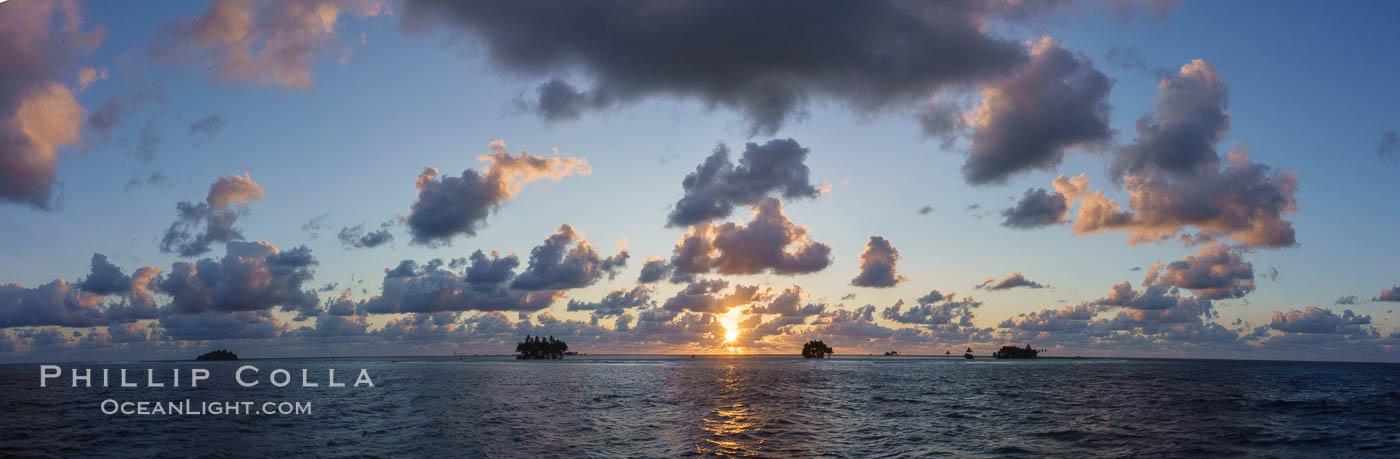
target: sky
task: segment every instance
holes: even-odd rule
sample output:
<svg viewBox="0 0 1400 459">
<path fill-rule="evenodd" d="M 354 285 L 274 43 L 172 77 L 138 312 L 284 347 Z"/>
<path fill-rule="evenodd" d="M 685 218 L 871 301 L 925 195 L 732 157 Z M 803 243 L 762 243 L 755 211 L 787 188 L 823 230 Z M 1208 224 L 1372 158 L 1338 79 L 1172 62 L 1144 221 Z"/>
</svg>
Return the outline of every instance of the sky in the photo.
<svg viewBox="0 0 1400 459">
<path fill-rule="evenodd" d="M 1103 0 L 1026 2 L 457 2 L 331 1 L 98 2 L 9 0 L 0 8 L 0 362 L 184 359 L 217 347 L 254 357 L 510 353 L 526 335 L 554 336 L 587 353 L 794 353 L 808 340 L 821 339 L 841 354 L 939 354 L 1031 344 L 1049 355 L 1400 361 L 1400 272 L 1396 271 L 1400 153 L 1396 5 L 1384 2 L 1199 2 Z"/>
</svg>

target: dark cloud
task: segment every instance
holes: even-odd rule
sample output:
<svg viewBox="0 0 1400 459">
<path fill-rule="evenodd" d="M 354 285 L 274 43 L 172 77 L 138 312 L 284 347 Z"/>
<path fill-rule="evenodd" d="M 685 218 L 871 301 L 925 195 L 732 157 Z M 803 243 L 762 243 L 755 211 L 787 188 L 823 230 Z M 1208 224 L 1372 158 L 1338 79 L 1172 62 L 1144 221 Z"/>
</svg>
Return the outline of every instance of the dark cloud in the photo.
<svg viewBox="0 0 1400 459">
<path fill-rule="evenodd" d="M 1237 252 L 1220 243 L 1210 243 L 1200 248 L 1196 255 L 1184 257 L 1180 260 L 1169 263 L 1158 263 L 1149 269 L 1145 281 L 1146 285 L 1164 286 L 1191 290 L 1196 297 L 1215 300 L 1242 297 L 1255 289 L 1254 275 L 1251 263 L 1243 261 Z"/>
<path fill-rule="evenodd" d="M 223 128 L 227 121 L 223 115 L 219 114 L 213 114 L 194 121 L 188 127 L 189 135 L 201 135 L 207 140 L 214 138 Z"/>
<path fill-rule="evenodd" d="M 1016 317 L 1007 319 L 997 326 L 1001 328 L 1038 332 L 1075 332 L 1087 329 L 1097 312 L 1096 308 L 1092 304 L 1084 303 L 1076 306 L 1067 306 L 1059 310 L 1047 309 L 1020 315 Z"/>
<path fill-rule="evenodd" d="M 528 1 L 511 3 L 432 1 L 405 3 L 405 26 L 413 31 L 432 26 L 458 27 L 482 45 L 496 66 L 520 74 L 551 79 L 538 89 L 541 100 L 532 107 L 547 119 L 570 119 L 584 109 L 601 109 L 659 96 L 693 97 L 710 106 L 720 106 L 742 112 L 754 134 L 770 134 L 801 113 L 810 99 L 832 99 L 859 113 L 878 113 L 926 98 L 942 86 L 967 83 L 1008 71 L 1026 62 L 1022 45 L 986 34 L 982 26 L 994 16 L 1014 19 L 1035 16 L 1023 10 L 1054 8 L 990 2 L 794 2 L 687 1 L 641 7 L 626 1 L 582 2 Z M 591 83 L 585 90 L 562 84 L 555 78 L 578 73 Z"/>
<path fill-rule="evenodd" d="M 78 57 L 91 51 L 104 40 L 106 30 L 100 26 L 84 28 L 82 6 L 76 2 L 9 2 L 0 16 L 0 94 L 0 202 L 11 202 L 43 210 L 49 209 L 59 148 L 77 143 L 80 139 L 79 129 L 85 117 L 85 109 L 76 100 L 72 91 L 61 82 L 71 78 Z"/>
<path fill-rule="evenodd" d="M 124 274 L 118 266 L 109 262 L 105 255 L 94 253 L 91 260 L 91 269 L 89 275 L 77 284 L 80 289 L 99 295 L 108 295 L 128 292 L 131 287 L 131 277 Z"/>
<path fill-rule="evenodd" d="M 1383 289 L 1379 296 L 1373 298 L 1372 301 L 1400 302 L 1400 285 L 1391 289 Z"/>
<path fill-rule="evenodd" d="M 1386 157 L 1394 155 L 1400 151 L 1400 134 L 1395 131 L 1384 131 L 1380 138 L 1377 149 L 1378 156 Z"/>
<path fill-rule="evenodd" d="M 1308 306 L 1301 310 L 1275 311 L 1270 325 L 1270 329 L 1293 333 L 1342 334 L 1364 334 L 1370 332 L 1369 328 L 1362 326 L 1371 324 L 1371 317 L 1367 315 L 1356 315 L 1350 310 L 1346 310 L 1340 316 L 1327 309 Z"/>
<path fill-rule="evenodd" d="M 907 279 L 896 272 L 896 266 L 900 258 L 899 252 L 892 245 L 889 241 L 879 236 L 871 236 L 866 245 L 865 251 L 859 256 L 860 264 L 860 272 L 850 283 L 856 286 L 881 288 L 892 287 Z"/>
<path fill-rule="evenodd" d="M 93 254 L 90 271 L 82 281 L 72 284 L 61 278 L 33 288 L 28 288 L 11 282 L 0 287 L 0 328 L 32 326 L 92 327 L 155 318 L 157 314 L 155 300 L 148 288 L 161 269 L 148 266 L 140 267 L 130 277 L 101 254 Z"/>
<path fill-rule="evenodd" d="M 935 211 L 934 210 L 931 206 L 922 206 L 916 211 L 921 215 L 928 215 Z"/>
<path fill-rule="evenodd" d="M 1230 115 L 1228 109 L 1228 89 L 1213 66 L 1202 60 L 1197 59 L 1181 67 L 1179 73 L 1164 73 L 1160 75 L 1159 87 L 1153 112 L 1145 115 L 1137 122 L 1138 139 L 1119 149 L 1111 167 L 1113 177 L 1125 177 L 1141 171 L 1159 171 L 1178 176 L 1184 176 L 1216 170 L 1220 160 L 1215 147 L 1230 129 Z"/>
<path fill-rule="evenodd" d="M 747 143 L 737 166 L 730 162 L 728 147 L 720 143 L 711 155 L 683 180 L 684 195 L 675 205 L 668 218 L 667 226 L 686 226 L 728 217 L 738 205 L 754 205 L 767 196 L 776 195 L 788 199 L 816 198 L 821 192 L 810 183 L 809 170 L 804 162 L 809 150 L 802 147 L 793 139 L 773 139 L 764 144 Z"/>
<path fill-rule="evenodd" d="M 542 118 L 548 121 L 570 121 L 579 119 L 583 111 L 600 106 L 606 106 L 608 102 L 607 98 L 598 93 L 591 94 L 584 94 L 565 81 L 552 78 L 537 88 L 538 101 L 534 108 Z"/>
<path fill-rule="evenodd" d="M 104 325 L 109 322 L 99 304 L 102 297 L 96 294 L 84 292 L 62 279 L 58 279 L 34 288 L 26 288 L 19 284 L 10 283 L 0 286 L 0 328 L 31 326 L 43 326 L 86 327 Z"/>
<path fill-rule="evenodd" d="M 468 311 L 537 311 L 548 307 L 565 295 L 565 290 L 593 285 L 605 275 L 612 277 L 625 265 L 628 255 L 624 249 L 612 257 L 604 258 L 569 225 L 562 225 L 558 231 L 532 250 L 528 267 L 517 275 L 514 270 L 520 266 L 520 261 L 515 255 L 501 256 L 494 251 L 488 256 L 478 249 L 466 260 L 453 261 L 450 266 L 467 266 L 461 273 L 443 269 L 444 261 L 435 259 L 422 266 L 411 260 L 405 260 L 393 269 L 386 269 L 381 294 L 364 302 L 364 310 L 373 314 L 396 313 L 430 313 Z M 359 307 L 342 306 L 340 310 L 353 310 Z"/>
<path fill-rule="evenodd" d="M 373 314 L 406 313 L 433 313 L 475 310 L 480 311 L 537 311 L 545 308 L 564 296 L 563 290 L 525 291 L 505 287 L 513 273 L 500 271 L 506 268 L 513 268 L 518 262 L 513 256 L 503 259 L 495 256 L 488 258 L 479 251 L 473 254 L 474 264 L 465 272 L 460 274 L 441 268 L 441 263 L 430 263 L 421 267 L 407 259 L 394 269 L 386 269 L 380 295 L 366 301 L 364 309 Z"/>
<path fill-rule="evenodd" d="M 647 284 L 656 282 L 670 274 L 672 268 L 665 259 L 652 257 L 645 260 L 639 275 L 638 282 L 642 284 Z"/>
<path fill-rule="evenodd" d="M 756 314 L 775 314 L 787 317 L 794 317 L 799 318 L 822 314 L 825 310 L 826 304 L 809 302 L 806 295 L 800 286 L 794 285 L 785 289 L 766 304 L 752 308 L 750 312 Z"/>
<path fill-rule="evenodd" d="M 390 221 L 380 225 L 379 229 L 372 231 L 366 231 L 363 224 L 342 228 L 337 235 L 338 239 L 345 248 L 372 248 L 392 242 L 393 236 L 390 230 L 394 222 Z"/>
<path fill-rule="evenodd" d="M 610 292 L 599 301 L 591 303 L 574 300 L 570 300 L 567 305 L 567 311 L 590 311 L 597 316 L 619 316 L 626 313 L 626 309 L 637 309 L 653 305 L 650 289 L 645 286 L 639 286 L 631 289 L 616 289 Z"/>
<path fill-rule="evenodd" d="M 1028 280 L 1020 272 L 1014 272 L 998 282 L 995 278 L 989 278 L 974 288 L 976 288 L 990 291 L 1005 290 L 1021 287 L 1032 289 L 1039 289 L 1048 287 L 1049 286 Z"/>
<path fill-rule="evenodd" d="M 160 320 L 161 334 L 165 339 L 196 341 L 234 339 L 267 339 L 279 337 L 290 330 L 290 325 L 274 317 L 268 310 L 246 310 L 229 312 L 204 312 L 188 314 L 163 314 Z"/>
<path fill-rule="evenodd" d="M 772 197 L 764 198 L 754 205 L 754 219 L 745 226 L 729 222 L 718 225 L 704 223 L 693 226 L 675 247 L 671 262 L 673 270 L 672 282 L 684 281 L 696 275 L 714 271 L 725 275 L 754 274 L 770 271 L 775 274 L 785 275 L 802 274 L 820 271 L 830 264 L 830 247 L 825 244 L 808 240 L 808 229 L 791 222 L 782 211 L 782 201 Z"/>
<path fill-rule="evenodd" d="M 172 301 L 165 309 L 174 314 L 194 314 L 211 312 L 266 311 L 278 306 L 284 311 L 294 311 L 308 317 L 318 314 L 319 299 L 307 284 L 313 279 L 312 267 L 317 264 L 309 249 L 303 246 L 285 251 L 265 242 L 249 242 L 233 241 L 226 244 L 226 255 L 221 259 L 202 259 L 193 263 L 181 261 L 174 262 L 169 273 L 156 281 L 155 289 L 171 297 Z"/>
<path fill-rule="evenodd" d="M 933 102 L 926 107 L 918 114 L 918 120 L 923 133 L 929 137 L 939 139 L 941 148 L 947 149 L 952 147 L 953 143 L 966 134 L 968 127 L 963 120 L 963 108 L 953 103 Z"/>
<path fill-rule="evenodd" d="M 405 221 L 413 236 L 413 243 L 432 246 L 449 243 L 454 236 L 474 236 L 483 225 L 490 213 L 512 198 L 527 183 L 542 179 L 558 180 L 573 174 L 586 175 L 591 172 L 585 159 L 569 157 L 545 157 L 530 155 L 523 152 L 516 156 L 510 156 L 503 141 L 498 140 L 489 144 L 493 152 L 477 158 L 488 163 L 481 171 L 467 169 L 459 177 L 447 176 L 439 178 L 437 169 L 428 167 L 418 177 L 416 186 L 418 194 Z"/>
<path fill-rule="evenodd" d="M 245 214 L 248 205 L 263 196 L 263 189 L 245 172 L 242 176 L 232 175 L 219 178 L 211 187 L 205 202 L 195 203 L 184 201 L 177 203 L 177 218 L 167 230 L 161 241 L 160 250 L 166 253 L 176 253 L 186 257 L 200 255 L 209 251 L 211 243 L 241 240 L 244 236 L 234 225 L 239 217 Z"/>
<path fill-rule="evenodd" d="M 527 268 L 517 276 L 511 284 L 511 288 L 523 290 L 558 290 L 584 287 L 591 285 L 606 275 L 611 279 L 626 265 L 629 255 L 626 250 L 620 250 L 618 254 L 605 258 L 570 225 L 565 224 L 560 227 L 555 234 L 547 238 L 543 244 L 532 249 Z"/>
<path fill-rule="evenodd" d="M 513 254 L 502 257 L 494 251 L 488 256 L 479 249 L 471 254 L 469 258 L 470 263 L 464 273 L 468 279 L 468 283 L 476 290 L 490 290 L 505 286 L 515 275 L 515 270 L 520 264 L 518 257 Z"/>
<path fill-rule="evenodd" d="M 1146 323 L 1175 323 L 1198 322 L 1203 318 L 1214 318 L 1216 314 L 1210 299 L 1184 297 L 1180 296 L 1177 289 L 1158 285 L 1148 286 L 1140 291 L 1135 291 L 1129 282 L 1124 282 L 1114 285 L 1109 295 L 1093 303 L 1102 307 L 1117 307 L 1122 309 L 1113 320 L 1123 326 L 1136 326 Z"/>
<path fill-rule="evenodd" d="M 1065 149 L 1104 143 L 1110 139 L 1108 94 L 1114 82 L 1095 68 L 1088 57 L 1073 53 L 1051 38 L 1045 37 L 1035 43 L 1030 53 L 1030 64 L 1010 75 L 994 79 L 981 88 L 982 104 L 967 114 L 973 130 L 968 159 L 962 169 L 966 180 L 973 184 L 1000 184 L 1017 174 L 1037 169 L 1050 170 L 1062 162 Z"/>
<path fill-rule="evenodd" d="M 1064 223 L 1068 215 L 1068 203 L 1065 197 L 1058 193 L 1052 193 L 1043 188 L 1031 188 L 1026 190 L 1023 196 L 1013 207 L 1002 210 L 1001 214 L 1004 218 L 1002 226 L 1018 229 L 1028 229 Z"/>
<path fill-rule="evenodd" d="M 1352 296 L 1347 296 L 1339 297 L 1333 304 L 1340 305 L 1354 305 L 1359 304 L 1365 302 L 1354 295 Z"/>
</svg>

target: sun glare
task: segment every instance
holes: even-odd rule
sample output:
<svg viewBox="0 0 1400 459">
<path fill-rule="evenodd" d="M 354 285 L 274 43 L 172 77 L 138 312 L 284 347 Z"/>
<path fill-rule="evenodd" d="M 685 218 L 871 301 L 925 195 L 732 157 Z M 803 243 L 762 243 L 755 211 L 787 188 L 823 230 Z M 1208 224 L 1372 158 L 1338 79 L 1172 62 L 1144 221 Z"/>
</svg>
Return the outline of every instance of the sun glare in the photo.
<svg viewBox="0 0 1400 459">
<path fill-rule="evenodd" d="M 725 330 L 724 337 L 724 343 L 732 343 L 737 339 L 740 333 L 739 323 L 739 319 L 745 307 L 740 306 L 733 307 L 725 313 L 718 315 L 718 321 Z"/>
</svg>

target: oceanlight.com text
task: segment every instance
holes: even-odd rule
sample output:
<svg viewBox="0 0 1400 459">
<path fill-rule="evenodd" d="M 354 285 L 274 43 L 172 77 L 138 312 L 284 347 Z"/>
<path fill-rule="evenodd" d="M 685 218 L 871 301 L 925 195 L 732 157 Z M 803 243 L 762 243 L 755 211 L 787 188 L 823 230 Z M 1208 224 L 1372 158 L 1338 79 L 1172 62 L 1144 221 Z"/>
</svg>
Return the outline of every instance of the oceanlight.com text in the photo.
<svg viewBox="0 0 1400 459">
<path fill-rule="evenodd" d="M 100 403 L 101 411 L 107 415 L 273 415 L 310 415 L 312 411 L 312 402 L 271 401 L 261 402 L 248 401 L 230 402 L 195 402 L 188 399 L 177 401 L 122 401 L 107 399 Z"/>
</svg>

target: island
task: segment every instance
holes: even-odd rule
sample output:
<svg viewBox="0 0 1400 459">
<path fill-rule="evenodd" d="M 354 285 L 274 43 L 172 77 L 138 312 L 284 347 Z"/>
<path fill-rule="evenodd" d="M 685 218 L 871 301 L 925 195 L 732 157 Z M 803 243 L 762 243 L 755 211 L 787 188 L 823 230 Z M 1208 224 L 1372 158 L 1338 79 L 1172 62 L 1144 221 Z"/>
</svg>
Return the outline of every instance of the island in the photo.
<svg viewBox="0 0 1400 459">
<path fill-rule="evenodd" d="M 822 341 L 814 340 L 805 344 L 802 349 L 802 356 L 805 358 L 824 358 L 830 354 L 834 354 L 834 350 Z"/>
<path fill-rule="evenodd" d="M 236 354 L 224 349 L 220 349 L 199 356 L 195 359 L 198 361 L 234 361 L 239 360 Z"/>
<path fill-rule="evenodd" d="M 556 340 L 551 336 L 546 339 L 542 337 L 531 337 L 528 334 L 526 340 L 518 344 L 516 348 L 516 359 L 523 360 L 546 359 L 560 359 L 569 354 L 568 345 L 563 341 Z"/>
<path fill-rule="evenodd" d="M 997 359 L 1036 359 L 1039 352 L 1028 344 L 1023 348 L 1008 345 L 1003 347 L 992 355 Z"/>
<path fill-rule="evenodd" d="M 898 351 L 886 351 L 883 356 L 898 356 L 900 355 Z"/>
<path fill-rule="evenodd" d="M 967 348 L 967 349 L 963 356 L 966 359 L 972 359 L 976 358 L 974 356 L 971 348 Z"/>
</svg>

